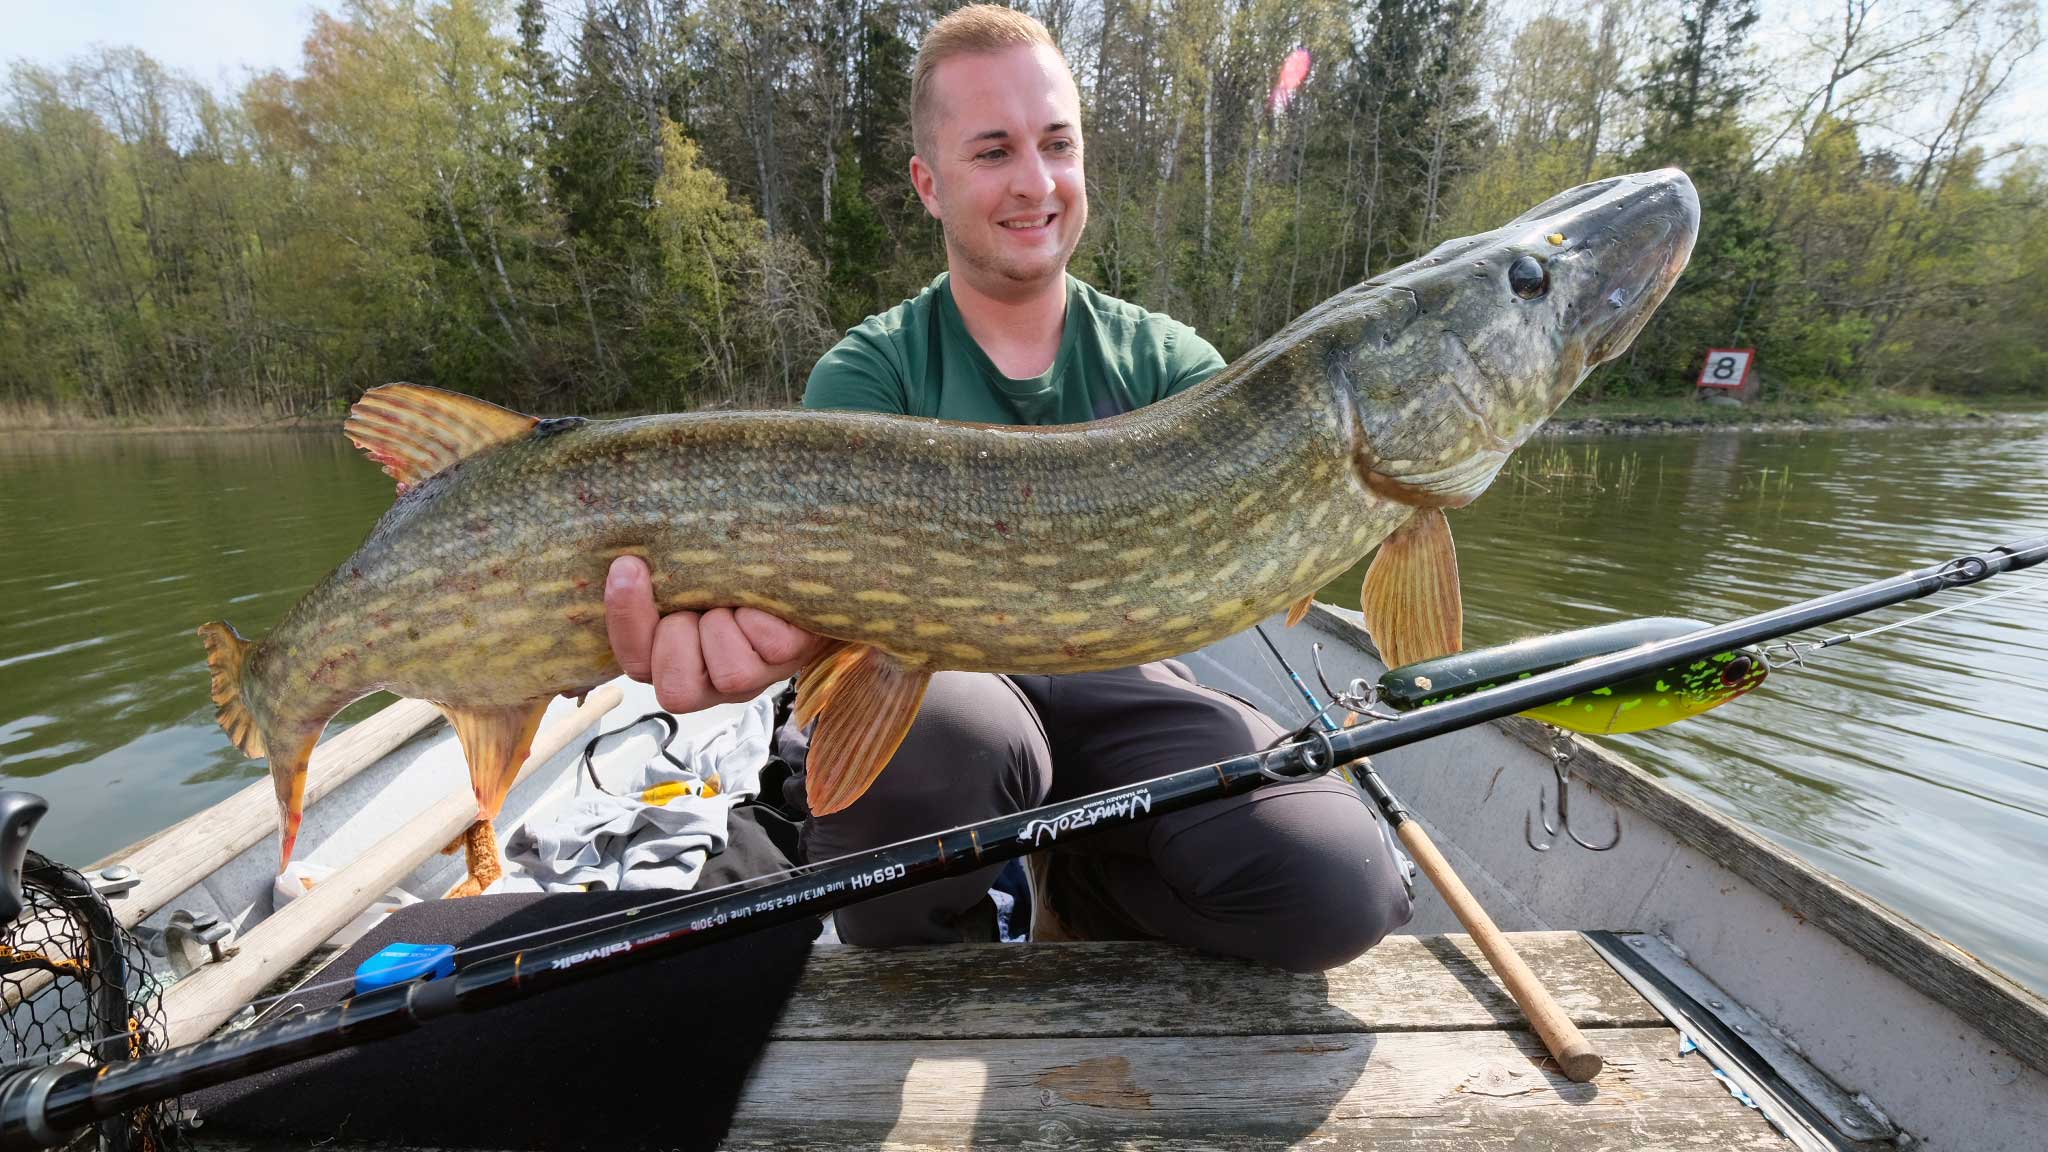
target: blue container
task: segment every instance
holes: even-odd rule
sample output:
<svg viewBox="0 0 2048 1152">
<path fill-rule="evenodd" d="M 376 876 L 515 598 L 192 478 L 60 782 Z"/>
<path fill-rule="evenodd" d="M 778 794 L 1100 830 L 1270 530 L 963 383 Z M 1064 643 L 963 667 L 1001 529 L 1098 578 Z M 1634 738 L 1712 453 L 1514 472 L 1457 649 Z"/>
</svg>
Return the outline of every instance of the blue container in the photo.
<svg viewBox="0 0 2048 1152">
<path fill-rule="evenodd" d="M 374 954 L 359 965 L 354 974 L 354 993 L 358 995 L 418 978 L 434 979 L 452 975 L 455 970 L 454 945 L 393 943 Z"/>
</svg>

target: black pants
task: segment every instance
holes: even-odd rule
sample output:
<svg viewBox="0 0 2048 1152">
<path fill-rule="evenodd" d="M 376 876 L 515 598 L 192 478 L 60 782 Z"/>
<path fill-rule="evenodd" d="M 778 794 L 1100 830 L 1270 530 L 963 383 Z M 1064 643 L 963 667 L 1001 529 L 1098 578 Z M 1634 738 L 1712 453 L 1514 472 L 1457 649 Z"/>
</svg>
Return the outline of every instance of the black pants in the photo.
<svg viewBox="0 0 2048 1152">
<path fill-rule="evenodd" d="M 1410 918 L 1409 894 L 1375 810 L 1343 780 L 1328 776 L 1218 800 L 1055 847 L 1049 865 L 1051 902 L 1067 928 L 1086 939 L 1160 939 L 1301 971 L 1325 970 L 1351 960 Z M 806 860 L 819 860 L 1138 781 L 1266 747 L 1285 730 L 1241 701 L 1199 685 L 1178 661 L 1103 672 L 1056 676 L 1007 676 L 946 672 L 934 676 L 912 731 L 870 790 L 848 809 L 806 822 L 801 844 Z M 961 915 L 982 900 L 999 866 L 846 907 L 835 914 L 839 935 L 850 944 L 870 946 L 958 942 Z"/>
</svg>

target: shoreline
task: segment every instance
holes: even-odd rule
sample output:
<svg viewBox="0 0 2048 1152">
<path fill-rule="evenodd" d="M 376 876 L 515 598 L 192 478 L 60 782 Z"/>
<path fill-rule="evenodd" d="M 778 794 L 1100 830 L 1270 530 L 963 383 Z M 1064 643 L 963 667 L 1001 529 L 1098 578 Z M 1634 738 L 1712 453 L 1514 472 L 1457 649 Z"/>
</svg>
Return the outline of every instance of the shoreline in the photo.
<svg viewBox="0 0 2048 1152">
<path fill-rule="evenodd" d="M 2031 428 L 2048 426 L 2048 401 L 1996 402 L 1980 407 L 1945 401 L 1889 400 L 1878 405 L 1847 403 L 1812 406 L 1771 403 L 1743 408 L 1705 406 L 1687 399 L 1569 404 L 1544 423 L 1530 438 L 1566 439 L 1605 435 L 1648 435 L 1726 432 L 1809 432 Z M 182 418 L 164 424 L 113 419 L 52 419 L 30 423 L 0 420 L 0 437 L 202 434 L 213 433 L 339 433 L 345 420 L 338 416 L 216 421 Z M 599 418 L 628 417 L 646 413 L 613 413 Z"/>
</svg>

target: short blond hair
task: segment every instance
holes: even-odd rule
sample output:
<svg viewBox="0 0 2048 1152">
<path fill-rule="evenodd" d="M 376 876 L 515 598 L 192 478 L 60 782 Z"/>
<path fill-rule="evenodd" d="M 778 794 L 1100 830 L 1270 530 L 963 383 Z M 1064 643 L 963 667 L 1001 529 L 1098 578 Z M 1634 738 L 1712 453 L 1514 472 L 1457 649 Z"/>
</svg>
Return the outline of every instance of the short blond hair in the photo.
<svg viewBox="0 0 2048 1152">
<path fill-rule="evenodd" d="M 931 151 L 934 110 L 931 106 L 931 78 L 939 63 L 960 55 L 997 52 L 1018 46 L 1045 45 L 1064 60 L 1054 39 L 1044 25 L 1030 15 L 997 4 L 975 3 L 956 9 L 938 20 L 922 39 L 912 67 L 911 116 L 914 149 L 921 155 Z"/>
</svg>

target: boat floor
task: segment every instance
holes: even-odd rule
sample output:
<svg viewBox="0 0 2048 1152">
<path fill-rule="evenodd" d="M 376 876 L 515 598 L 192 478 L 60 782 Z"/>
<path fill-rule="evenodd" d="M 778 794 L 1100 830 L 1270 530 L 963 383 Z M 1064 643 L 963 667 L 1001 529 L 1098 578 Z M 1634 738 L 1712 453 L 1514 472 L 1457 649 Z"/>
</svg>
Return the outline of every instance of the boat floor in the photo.
<svg viewBox="0 0 2048 1152">
<path fill-rule="evenodd" d="M 1736 1101 L 1699 1053 L 1682 1054 L 1679 1034 L 1575 932 L 1513 933 L 1514 944 L 1607 1061 L 1593 1084 L 1564 1079 L 1466 936 L 1391 937 L 1354 963 L 1330 972 L 1299 975 L 1153 944 L 976 945 L 887 951 L 818 949 L 751 1077 L 725 1146 L 734 1149 L 1117 1147 L 1480 1149 L 1790 1148 L 1758 1112 Z"/>
</svg>

